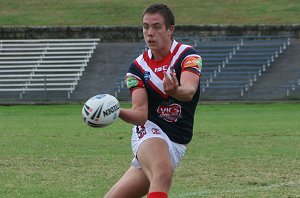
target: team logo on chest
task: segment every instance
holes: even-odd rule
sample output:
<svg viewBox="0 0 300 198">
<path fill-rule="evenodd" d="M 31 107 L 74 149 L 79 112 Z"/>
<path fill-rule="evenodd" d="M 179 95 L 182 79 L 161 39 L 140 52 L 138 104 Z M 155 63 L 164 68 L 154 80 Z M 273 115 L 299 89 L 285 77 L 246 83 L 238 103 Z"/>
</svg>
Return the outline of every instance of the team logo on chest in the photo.
<svg viewBox="0 0 300 198">
<path fill-rule="evenodd" d="M 145 81 L 148 81 L 151 77 L 151 75 L 149 71 L 145 71 L 144 76 Z"/>
<path fill-rule="evenodd" d="M 157 109 L 157 113 L 158 113 L 160 118 L 163 119 L 168 122 L 176 122 L 181 116 L 181 106 L 178 104 L 173 104 L 169 105 L 160 105 Z"/>
</svg>

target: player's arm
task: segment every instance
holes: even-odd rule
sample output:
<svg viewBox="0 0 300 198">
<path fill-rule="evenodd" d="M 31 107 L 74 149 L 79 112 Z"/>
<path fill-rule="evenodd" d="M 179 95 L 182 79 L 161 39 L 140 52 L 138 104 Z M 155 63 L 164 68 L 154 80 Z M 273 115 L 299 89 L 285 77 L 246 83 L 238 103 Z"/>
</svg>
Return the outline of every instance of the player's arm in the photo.
<svg viewBox="0 0 300 198">
<path fill-rule="evenodd" d="M 136 75 L 132 73 L 127 73 L 125 80 L 127 87 L 130 91 L 131 92 L 132 104 L 132 108 L 130 109 L 122 109 L 121 108 L 119 117 L 126 122 L 136 125 L 144 125 L 144 124 L 148 118 L 148 96 L 142 80 Z"/>
<path fill-rule="evenodd" d="M 202 60 L 200 56 L 193 54 L 194 55 L 187 56 L 182 63 L 181 67 L 181 71 L 180 84 L 177 78 L 175 73 L 170 73 L 170 76 L 165 73 L 163 84 L 164 90 L 168 95 L 178 100 L 187 102 L 192 100 L 193 97 L 197 91 L 199 85 L 200 77 L 202 66 Z"/>
<path fill-rule="evenodd" d="M 139 89 L 135 89 L 132 93 L 132 108 L 130 109 L 125 109 L 121 108 L 120 111 L 119 117 L 126 122 L 136 125 L 144 125 L 144 124 L 148 118 L 148 103 L 147 94 L 145 88 L 137 88 Z"/>
<path fill-rule="evenodd" d="M 175 73 L 171 74 L 172 79 L 170 79 L 165 73 L 164 84 L 164 89 L 167 94 L 172 97 L 180 101 L 187 101 L 185 102 L 191 101 L 198 88 L 199 84 L 199 76 L 196 74 L 189 72 L 183 72 L 181 75 L 180 82 L 181 82 L 179 86 L 179 84 Z"/>
</svg>

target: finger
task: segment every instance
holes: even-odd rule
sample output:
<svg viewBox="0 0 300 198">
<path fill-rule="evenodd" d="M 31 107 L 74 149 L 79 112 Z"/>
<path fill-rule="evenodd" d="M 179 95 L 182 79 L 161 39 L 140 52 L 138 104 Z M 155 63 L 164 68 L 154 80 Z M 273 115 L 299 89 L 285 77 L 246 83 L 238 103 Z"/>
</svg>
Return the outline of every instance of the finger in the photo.
<svg viewBox="0 0 300 198">
<path fill-rule="evenodd" d="M 166 90 L 168 86 L 168 85 L 170 82 L 168 81 L 170 81 L 165 71 L 164 73 L 163 86 L 164 90 Z"/>
<path fill-rule="evenodd" d="M 172 73 L 171 75 L 172 79 L 171 80 L 173 84 L 177 87 L 179 83 L 178 84 L 178 80 L 176 76 L 176 73 Z"/>
<path fill-rule="evenodd" d="M 167 83 L 170 83 L 171 81 L 171 80 L 166 72 L 164 73 L 164 77 L 163 81 Z"/>
<path fill-rule="evenodd" d="M 171 77 L 174 82 L 177 81 L 176 73 L 171 73 Z"/>
</svg>

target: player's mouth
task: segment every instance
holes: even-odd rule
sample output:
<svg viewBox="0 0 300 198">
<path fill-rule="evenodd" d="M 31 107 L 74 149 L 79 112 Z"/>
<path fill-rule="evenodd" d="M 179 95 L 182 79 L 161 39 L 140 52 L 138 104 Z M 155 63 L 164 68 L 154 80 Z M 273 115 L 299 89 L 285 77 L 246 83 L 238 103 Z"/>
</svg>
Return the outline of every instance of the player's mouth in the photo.
<svg viewBox="0 0 300 198">
<path fill-rule="evenodd" d="M 148 45 L 155 45 L 156 42 L 153 40 L 148 40 L 147 44 L 148 42 Z"/>
</svg>

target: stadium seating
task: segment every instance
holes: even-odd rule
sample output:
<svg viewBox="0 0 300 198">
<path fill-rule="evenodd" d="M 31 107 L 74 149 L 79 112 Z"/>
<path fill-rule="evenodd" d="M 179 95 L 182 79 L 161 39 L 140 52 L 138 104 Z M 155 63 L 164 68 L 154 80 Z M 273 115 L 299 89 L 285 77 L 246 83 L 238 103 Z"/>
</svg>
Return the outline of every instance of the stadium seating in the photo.
<svg viewBox="0 0 300 198">
<path fill-rule="evenodd" d="M 21 100 L 25 94 L 31 92 L 41 92 L 46 94 L 53 91 L 58 92 L 66 92 L 69 99 L 70 95 L 74 90 L 98 43 L 99 39 L 43 39 L 41 40 L 0 40 L 0 93 L 11 92 L 18 93 Z"/>
<path fill-rule="evenodd" d="M 280 36 L 270 36 L 248 37 L 201 37 L 192 39 L 194 43 L 193 45 L 199 52 L 203 60 L 203 65 L 202 82 L 201 86 L 202 90 L 202 95 L 207 95 L 208 99 L 210 93 L 215 94 L 217 88 L 219 94 L 230 95 L 239 93 L 241 97 L 251 88 L 261 75 L 263 75 L 275 60 L 290 44 L 290 38 L 286 36 L 278 37 Z"/>
<path fill-rule="evenodd" d="M 297 80 L 289 80 L 287 84 L 287 85 L 281 87 L 284 88 L 286 91 L 286 96 L 288 97 L 294 92 L 298 90 L 299 92 L 300 90 L 300 73 L 299 76 Z"/>
</svg>

